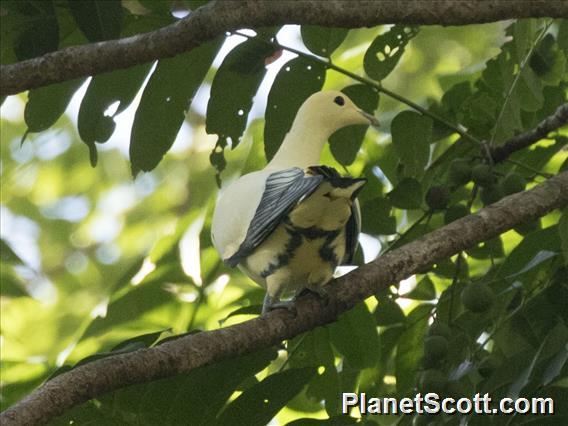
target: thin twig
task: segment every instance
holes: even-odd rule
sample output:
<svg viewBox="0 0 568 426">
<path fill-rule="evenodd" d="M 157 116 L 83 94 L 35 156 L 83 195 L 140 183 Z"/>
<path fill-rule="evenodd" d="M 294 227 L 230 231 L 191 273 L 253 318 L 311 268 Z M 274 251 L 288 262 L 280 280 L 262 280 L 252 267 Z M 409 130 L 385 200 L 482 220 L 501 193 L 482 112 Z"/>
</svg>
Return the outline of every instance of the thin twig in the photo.
<svg viewBox="0 0 568 426">
<path fill-rule="evenodd" d="M 552 20 L 550 20 L 545 27 L 543 27 L 540 33 L 534 41 L 529 50 L 523 59 L 519 67 L 519 72 L 515 76 L 512 82 L 506 95 L 498 116 L 495 123 L 494 131 L 491 137 L 489 144 L 491 148 L 494 144 L 495 140 L 495 136 L 497 132 L 498 127 L 500 124 L 506 107 L 518 82 L 519 79 L 523 72 L 537 45 L 542 39 L 552 24 Z"/>
</svg>

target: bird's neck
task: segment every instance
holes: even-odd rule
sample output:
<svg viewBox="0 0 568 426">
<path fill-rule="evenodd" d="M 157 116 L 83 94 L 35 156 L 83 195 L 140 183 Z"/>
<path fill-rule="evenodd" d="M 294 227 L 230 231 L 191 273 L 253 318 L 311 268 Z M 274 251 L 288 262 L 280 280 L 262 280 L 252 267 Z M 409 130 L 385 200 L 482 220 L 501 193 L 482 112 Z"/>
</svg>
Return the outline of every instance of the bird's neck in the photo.
<svg viewBox="0 0 568 426">
<path fill-rule="evenodd" d="M 306 117 L 301 116 L 296 118 L 290 130 L 286 135 L 280 147 L 272 160 L 268 163 L 267 168 L 274 169 L 282 169 L 292 167 L 308 168 L 307 167 L 319 164 L 322 151 L 324 146 L 331 134 L 330 130 L 320 126 L 314 126 L 314 121 Z"/>
</svg>

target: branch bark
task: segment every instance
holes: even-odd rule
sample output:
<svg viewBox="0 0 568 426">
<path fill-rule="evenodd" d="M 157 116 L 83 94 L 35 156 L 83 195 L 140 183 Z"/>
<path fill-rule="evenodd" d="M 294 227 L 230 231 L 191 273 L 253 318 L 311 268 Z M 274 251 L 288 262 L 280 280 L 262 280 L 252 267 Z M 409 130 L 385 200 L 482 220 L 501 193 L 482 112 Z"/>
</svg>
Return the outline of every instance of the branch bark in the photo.
<svg viewBox="0 0 568 426">
<path fill-rule="evenodd" d="M 507 159 L 513 153 L 522 149 L 526 148 L 544 138 L 551 132 L 560 128 L 568 123 L 568 102 L 557 108 L 554 114 L 548 117 L 539 123 L 537 127 L 526 132 L 515 136 L 507 141 L 502 145 L 493 148 L 490 153 L 492 158 L 495 163 L 499 163 Z"/>
<path fill-rule="evenodd" d="M 87 364 L 56 377 L 3 413 L 0 418 L 2 425 L 34 425 L 44 423 L 68 409 L 106 392 L 137 383 L 146 382 L 186 372 L 228 358 L 265 348 L 337 319 L 338 315 L 370 296 L 394 283 L 406 278 L 434 263 L 496 236 L 524 222 L 536 219 L 555 209 L 568 206 L 568 172 L 563 172 L 530 190 L 509 196 L 473 214 L 460 219 L 400 248 L 386 254 L 331 283 L 329 303 L 325 304 L 318 298 L 308 295 L 298 299 L 296 317 L 284 310 L 271 311 L 268 315 L 225 328 L 191 335 L 168 342 L 156 347 L 107 358 Z"/>
<path fill-rule="evenodd" d="M 236 3 L 231 1 L 215 1 L 198 9 L 182 20 L 158 30 L 122 39 L 70 47 L 35 58 L 0 67 L 0 95 L 4 96 L 55 83 L 137 65 L 158 59 L 170 57 L 190 50 L 211 39 L 237 29 L 288 24 L 304 24 L 352 28 L 377 26 L 383 24 L 458 25 L 493 22 L 508 19 L 548 17 L 557 18 L 568 18 L 568 2 L 561 0 L 494 0 L 481 2 L 477 0 L 424 0 L 420 1 L 404 0 L 362 1 L 332 0 L 324 2 L 315 0 L 255 1 L 249 0 Z"/>
</svg>

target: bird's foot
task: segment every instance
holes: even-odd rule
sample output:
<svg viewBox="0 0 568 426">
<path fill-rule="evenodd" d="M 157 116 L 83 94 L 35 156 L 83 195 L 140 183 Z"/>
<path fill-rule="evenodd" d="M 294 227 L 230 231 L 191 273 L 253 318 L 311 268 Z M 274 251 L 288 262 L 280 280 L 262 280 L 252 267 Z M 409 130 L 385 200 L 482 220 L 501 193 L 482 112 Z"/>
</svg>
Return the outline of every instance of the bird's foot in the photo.
<svg viewBox="0 0 568 426">
<path fill-rule="evenodd" d="M 320 299 L 324 301 L 324 302 L 326 306 L 329 302 L 330 296 L 328 290 L 325 286 L 321 285 L 317 285 L 313 286 L 308 286 L 301 290 L 296 296 L 296 298 L 302 295 L 302 294 L 311 293 L 316 294 Z"/>
<path fill-rule="evenodd" d="M 290 312 L 295 316 L 297 315 L 297 312 L 295 304 L 295 300 L 281 301 L 268 295 L 268 292 L 265 297 L 262 309 L 261 315 L 264 315 L 273 310 L 278 309 L 285 309 Z"/>
</svg>

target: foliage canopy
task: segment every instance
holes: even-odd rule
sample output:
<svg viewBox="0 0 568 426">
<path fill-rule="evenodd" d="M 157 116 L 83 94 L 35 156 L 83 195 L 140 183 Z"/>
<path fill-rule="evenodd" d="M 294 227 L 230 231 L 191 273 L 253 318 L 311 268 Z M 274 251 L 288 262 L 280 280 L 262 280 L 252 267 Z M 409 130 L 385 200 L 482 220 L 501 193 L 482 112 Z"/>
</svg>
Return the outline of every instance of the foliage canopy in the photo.
<svg viewBox="0 0 568 426">
<path fill-rule="evenodd" d="M 380 131 L 354 126 L 334 133 L 321 161 L 370 180 L 361 194 L 364 240 L 359 263 L 414 239 L 512 193 L 525 190 L 568 167 L 566 127 L 494 165 L 483 146 L 498 147 L 515 135 L 533 129 L 568 99 L 568 21 L 528 20 L 456 28 L 389 26 L 367 29 L 305 27 L 262 28 L 222 37 L 178 57 L 32 90 L 4 100 L 2 108 L 2 288 L 2 409 L 7 408 L 54 375 L 101 357 L 155 345 L 171 337 L 235 323 L 259 312 L 263 292 L 238 271 L 225 268 L 210 242 L 210 220 L 219 182 L 262 167 L 274 155 L 302 101 L 318 89 L 341 89 L 365 110 L 379 116 Z M 375 396 L 408 396 L 433 387 L 437 376 L 442 395 L 462 396 L 488 392 L 494 397 L 551 395 L 557 402 L 553 424 L 568 423 L 568 211 L 550 214 L 443 261 L 357 306 L 336 322 L 290 340 L 280 352 L 275 347 L 212 365 L 187 374 L 119 390 L 78 407 L 55 421 L 106 424 L 265 424 L 275 416 L 281 423 L 320 424 L 356 424 L 359 412 L 341 418 L 340 393 L 357 390 Z M 166 2 L 140 1 L 126 9 L 124 2 L 2 2 L 2 65 L 33 57 L 67 46 L 122 37 L 159 28 L 175 21 Z M 470 417 L 470 424 L 534 423 L 535 417 Z M 410 424 L 412 417 L 365 417 L 368 424 Z M 414 418 L 414 422 L 459 423 L 460 417 Z M 203 2 L 184 2 L 191 8 Z"/>
</svg>

